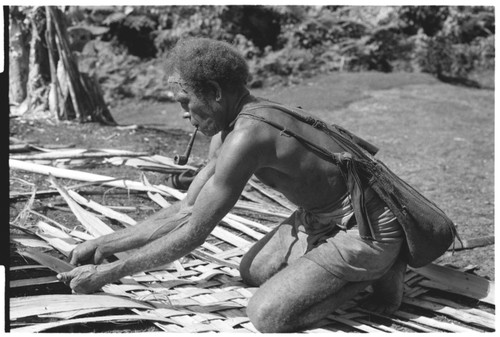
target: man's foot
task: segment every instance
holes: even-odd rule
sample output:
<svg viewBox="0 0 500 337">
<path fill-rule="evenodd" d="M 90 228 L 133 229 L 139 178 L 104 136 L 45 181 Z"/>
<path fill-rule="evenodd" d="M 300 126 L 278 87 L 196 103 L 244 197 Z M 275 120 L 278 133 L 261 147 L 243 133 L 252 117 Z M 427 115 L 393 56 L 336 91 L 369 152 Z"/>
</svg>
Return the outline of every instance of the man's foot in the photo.
<svg viewBox="0 0 500 337">
<path fill-rule="evenodd" d="M 389 271 L 381 278 L 372 284 L 373 290 L 373 294 L 362 305 L 364 309 L 383 315 L 390 315 L 396 311 L 400 306 L 403 298 L 404 278 L 407 265 L 405 261 L 400 257 L 399 257 Z"/>
</svg>

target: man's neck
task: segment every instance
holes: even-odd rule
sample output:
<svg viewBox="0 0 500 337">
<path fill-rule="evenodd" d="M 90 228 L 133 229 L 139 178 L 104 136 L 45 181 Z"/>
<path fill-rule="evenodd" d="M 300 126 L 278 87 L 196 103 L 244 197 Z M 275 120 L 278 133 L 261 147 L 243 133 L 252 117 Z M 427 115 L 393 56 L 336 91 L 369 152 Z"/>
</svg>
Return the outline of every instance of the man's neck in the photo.
<svg viewBox="0 0 500 337">
<path fill-rule="evenodd" d="M 239 91 L 233 96 L 234 98 L 230 103 L 229 105 L 227 122 L 228 128 L 232 128 L 234 122 L 241 111 L 243 107 L 249 100 L 252 96 L 251 96 L 249 91 L 247 88 L 243 88 L 243 89 Z"/>
</svg>

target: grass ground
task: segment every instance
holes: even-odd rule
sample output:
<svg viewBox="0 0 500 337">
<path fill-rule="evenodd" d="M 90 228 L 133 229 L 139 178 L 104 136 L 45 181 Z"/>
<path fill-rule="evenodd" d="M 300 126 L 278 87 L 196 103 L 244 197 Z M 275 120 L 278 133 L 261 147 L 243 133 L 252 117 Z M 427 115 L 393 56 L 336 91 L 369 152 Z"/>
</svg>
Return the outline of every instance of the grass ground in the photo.
<svg viewBox="0 0 500 337">
<path fill-rule="evenodd" d="M 381 149 L 378 155 L 389 167 L 439 205 L 457 225 L 461 238 L 468 239 L 494 234 L 494 91 L 464 88 L 441 83 L 429 76 L 421 74 L 340 73 L 312 79 L 298 86 L 253 91 L 253 94 L 293 105 L 299 105 L 329 122 L 338 124 L 372 142 Z M 73 143 L 80 147 L 116 148 L 150 152 L 170 156 L 183 151 L 192 127 L 180 117 L 180 107 L 175 104 L 127 100 L 118 103 L 111 113 L 120 124 L 150 124 L 162 130 L 122 130 L 90 124 L 56 124 L 41 120 L 29 121 L 11 121 L 11 135 L 23 139 L 36 139 L 43 143 Z M 461 267 L 474 264 L 478 267 L 477 274 L 494 279 L 494 245 L 444 256 L 441 261 Z M 193 153 L 195 163 L 203 163 L 210 139 L 201 135 L 197 139 Z M 120 173 L 118 168 L 106 166 L 88 166 L 82 170 L 90 169 L 97 173 L 116 176 Z M 24 173 L 11 172 L 12 177 L 27 178 Z M 20 188 L 19 182 L 11 180 L 11 190 Z M 16 210 L 15 206 L 10 212 L 15 217 Z"/>
</svg>

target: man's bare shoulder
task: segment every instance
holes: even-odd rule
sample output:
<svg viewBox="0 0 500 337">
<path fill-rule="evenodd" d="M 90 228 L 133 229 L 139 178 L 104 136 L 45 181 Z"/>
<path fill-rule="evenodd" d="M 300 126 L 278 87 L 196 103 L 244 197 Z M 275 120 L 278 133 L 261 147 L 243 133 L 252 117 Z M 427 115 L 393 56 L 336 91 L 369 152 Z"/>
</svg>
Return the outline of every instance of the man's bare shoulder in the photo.
<svg viewBox="0 0 500 337">
<path fill-rule="evenodd" d="M 273 135 L 268 128 L 268 127 L 261 122 L 245 118 L 246 119 L 240 119 L 232 131 L 225 140 L 224 142 L 227 147 L 231 146 L 231 147 L 235 146 L 239 148 L 246 148 L 250 149 L 254 147 L 258 147 L 265 146 L 273 140 Z"/>
<path fill-rule="evenodd" d="M 276 130 L 274 130 L 268 125 L 257 120 L 246 118 L 239 118 L 232 131 L 228 133 L 224 139 L 220 148 L 218 159 L 227 160 L 248 161 L 246 162 L 257 160 L 261 165 L 268 161 L 266 158 L 271 158 L 275 152 L 276 136 Z"/>
<path fill-rule="evenodd" d="M 238 118 L 231 131 L 224 131 L 212 137 L 210 148 L 210 153 L 214 158 L 218 156 L 221 151 L 231 151 L 235 150 L 240 151 L 249 151 L 256 148 L 269 147 L 266 144 L 273 142 L 275 136 L 272 129 L 269 126 L 262 122 L 254 119 L 239 117 Z"/>
<path fill-rule="evenodd" d="M 239 117 L 235 125 L 233 131 L 229 134 L 235 139 L 244 139 L 249 141 L 253 144 L 262 144 L 273 140 L 275 136 L 275 131 L 272 127 L 258 119 L 252 118 L 244 114 Z M 259 117 L 265 118 L 272 114 L 272 108 L 263 107 L 252 111 L 252 115 Z"/>
</svg>

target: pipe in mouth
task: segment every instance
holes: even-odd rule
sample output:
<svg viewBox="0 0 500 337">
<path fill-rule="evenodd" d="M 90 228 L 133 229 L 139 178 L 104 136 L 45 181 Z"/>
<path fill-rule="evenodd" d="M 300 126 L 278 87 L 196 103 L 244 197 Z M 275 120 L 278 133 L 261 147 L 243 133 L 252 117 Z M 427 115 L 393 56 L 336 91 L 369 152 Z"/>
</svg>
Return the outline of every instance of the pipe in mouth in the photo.
<svg viewBox="0 0 500 337">
<path fill-rule="evenodd" d="M 190 139 L 187 147 L 183 155 L 175 155 L 174 159 L 174 163 L 177 165 L 181 165 L 181 166 L 185 165 L 188 161 L 194 142 L 198 129 L 197 127 L 196 127 Z"/>
</svg>

